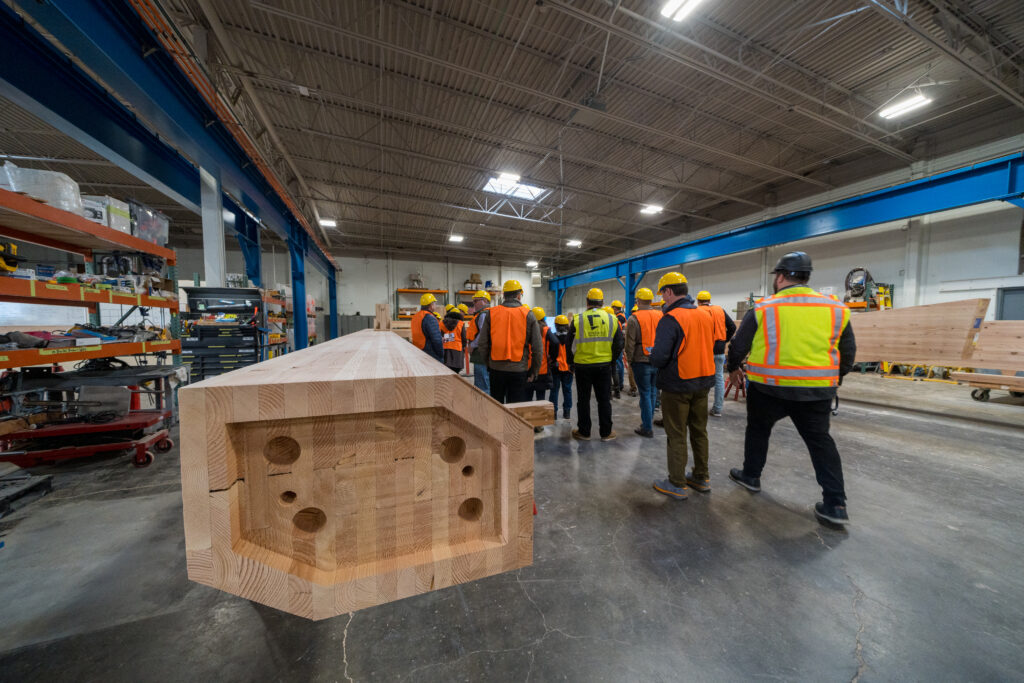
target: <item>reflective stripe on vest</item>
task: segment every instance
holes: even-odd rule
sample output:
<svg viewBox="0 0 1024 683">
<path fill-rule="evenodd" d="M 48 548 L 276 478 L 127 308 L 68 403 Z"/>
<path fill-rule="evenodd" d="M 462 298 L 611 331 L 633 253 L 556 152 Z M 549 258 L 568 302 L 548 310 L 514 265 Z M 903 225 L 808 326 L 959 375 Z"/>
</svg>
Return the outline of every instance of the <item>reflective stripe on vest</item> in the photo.
<svg viewBox="0 0 1024 683">
<path fill-rule="evenodd" d="M 573 344 L 574 360 L 575 364 L 594 364 L 612 362 L 612 342 L 615 333 L 618 328 L 618 322 L 615 316 L 600 309 L 590 309 L 585 312 L 574 317 L 576 332 Z"/>
<path fill-rule="evenodd" d="M 525 351 L 527 324 L 527 317 L 531 314 L 529 307 L 509 307 L 501 305 L 490 309 L 489 316 L 489 329 L 491 345 L 490 356 L 491 361 L 500 361 L 519 362 L 523 360 Z"/>
<path fill-rule="evenodd" d="M 641 340 L 642 350 L 645 356 L 649 356 L 653 349 L 657 326 L 664 314 L 660 311 L 649 309 L 639 309 L 632 314 L 636 318 L 641 330 Z"/>
<path fill-rule="evenodd" d="M 463 347 L 462 342 L 462 332 L 464 325 L 464 321 L 458 321 L 454 330 L 442 329 L 443 348 L 457 351 L 461 351 Z"/>
<path fill-rule="evenodd" d="M 683 333 L 683 339 L 677 351 L 677 366 L 679 379 L 685 380 L 713 376 L 715 375 L 713 324 L 710 316 L 696 308 L 685 308 L 681 306 L 670 310 L 667 314 L 672 316 L 678 323 Z"/>
<path fill-rule="evenodd" d="M 838 341 L 849 320 L 850 310 L 843 304 L 808 287 L 793 287 L 757 302 L 754 309 L 758 325 L 747 364 L 750 381 L 773 386 L 826 387 L 837 386 L 839 377 L 839 360 Z"/>
<path fill-rule="evenodd" d="M 725 310 L 719 306 L 710 304 L 705 306 L 699 306 L 699 308 L 711 316 L 713 323 L 713 337 L 715 342 L 726 341 Z"/>
<path fill-rule="evenodd" d="M 425 310 L 421 310 L 413 315 L 410 325 L 411 329 L 412 342 L 419 349 L 425 349 L 426 343 L 426 337 L 423 332 L 422 327 L 423 321 L 425 317 L 432 314 Z"/>
</svg>

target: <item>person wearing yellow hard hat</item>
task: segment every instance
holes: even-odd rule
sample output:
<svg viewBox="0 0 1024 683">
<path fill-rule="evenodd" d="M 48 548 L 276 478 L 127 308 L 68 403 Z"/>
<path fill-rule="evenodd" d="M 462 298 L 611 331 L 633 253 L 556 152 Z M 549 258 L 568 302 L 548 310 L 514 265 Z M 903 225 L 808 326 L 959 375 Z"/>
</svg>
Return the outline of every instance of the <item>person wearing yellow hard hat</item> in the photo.
<svg viewBox="0 0 1024 683">
<path fill-rule="evenodd" d="M 613 397 L 617 399 L 621 398 L 621 392 L 624 387 L 625 365 L 623 355 L 621 354 L 614 359 L 613 378 Z M 623 311 L 624 305 L 620 300 L 614 300 L 609 307 L 605 309 L 615 315 L 619 323 L 620 329 L 625 330 L 626 323 L 627 321 Z M 633 390 L 635 396 L 635 386 Z"/>
<path fill-rule="evenodd" d="M 753 492 L 760 491 L 760 474 L 765 466 L 771 433 L 775 423 L 787 417 L 794 423 L 808 450 L 817 481 L 822 490 L 822 501 L 815 504 L 814 515 L 824 525 L 846 525 L 849 521 L 841 459 L 836 445 L 829 432 L 831 410 L 841 378 L 851 371 L 855 361 L 856 345 L 847 306 L 809 287 L 812 268 L 811 258 L 804 252 L 790 252 L 780 258 L 774 269 L 774 294 L 758 301 L 746 313 L 729 345 L 726 367 L 731 383 L 747 382 L 747 417 L 743 467 L 730 469 L 730 479 Z M 747 368 L 745 376 L 742 367 L 745 358 Z"/>
<path fill-rule="evenodd" d="M 412 318 L 410 326 L 411 335 L 413 344 L 438 361 L 443 361 L 443 342 L 439 327 L 439 322 L 435 314 L 436 297 L 430 293 L 424 293 L 420 299 L 420 309 Z"/>
<path fill-rule="evenodd" d="M 555 317 L 555 333 L 559 343 L 556 359 L 551 371 L 552 377 L 552 387 L 550 397 L 557 417 L 560 393 L 562 394 L 563 404 L 563 419 L 569 419 L 572 402 L 573 356 L 569 338 L 570 328 L 570 320 L 568 316 L 561 314 Z"/>
<path fill-rule="evenodd" d="M 464 316 L 468 315 L 469 311 L 469 310 L 468 306 L 464 303 L 460 303 L 457 307 L 460 312 Z"/>
<path fill-rule="evenodd" d="M 540 370 L 536 378 L 527 387 L 527 400 L 544 400 L 547 392 L 551 388 L 552 380 L 551 372 L 556 366 L 560 343 L 556 335 L 549 328 L 546 322 L 546 311 L 541 307 L 533 307 L 532 314 L 540 325 L 543 351 Z M 534 432 L 538 433 L 543 431 L 543 427 L 535 427 Z"/>
<path fill-rule="evenodd" d="M 440 325 L 443 345 L 443 363 L 456 374 L 460 373 L 464 367 L 465 357 L 464 351 L 467 346 L 466 335 L 466 327 L 461 310 L 453 304 L 449 304 L 446 308 L 446 313 Z"/>
<path fill-rule="evenodd" d="M 638 388 L 641 425 L 634 430 L 638 435 L 653 439 L 653 414 L 657 402 L 656 369 L 650 362 L 650 354 L 654 347 L 655 331 L 662 316 L 662 312 L 652 307 L 653 293 L 649 288 L 643 287 L 636 291 L 637 308 L 628 320 L 626 328 L 625 356 L 629 361 L 632 373 Z"/>
<path fill-rule="evenodd" d="M 710 315 L 714 326 L 714 343 L 715 383 L 713 403 L 709 415 L 721 418 L 724 405 L 725 382 L 724 377 L 725 347 L 736 331 L 736 324 L 723 307 L 711 304 L 711 293 L 704 289 L 697 294 L 697 302 L 699 309 Z"/>
<path fill-rule="evenodd" d="M 655 332 L 655 341 L 648 360 L 657 370 L 657 385 L 661 392 L 662 418 L 667 437 L 668 478 L 653 482 L 654 490 L 678 501 L 687 498 L 689 487 L 701 492 L 710 492 L 708 461 L 709 451 L 707 428 L 709 391 L 714 384 L 713 325 L 710 316 L 699 310 L 689 293 L 687 279 L 681 272 L 668 272 L 661 277 L 657 286 L 665 304 Z M 692 471 L 687 472 L 687 439 L 694 450 Z"/>
<path fill-rule="evenodd" d="M 469 359 L 472 364 L 473 370 L 474 386 L 484 392 L 490 394 L 489 376 L 486 359 L 478 350 L 477 338 L 479 334 L 480 327 L 491 305 L 491 296 L 486 290 L 478 290 L 474 295 L 472 301 L 473 306 L 467 330 L 467 336 L 470 354 Z"/>
<path fill-rule="evenodd" d="M 571 433 L 574 439 L 587 440 L 591 438 L 592 422 L 590 412 L 591 391 L 595 395 L 598 406 L 599 436 L 603 442 L 617 438 L 613 428 L 611 402 L 613 363 L 624 347 L 624 337 L 616 317 L 602 308 L 605 294 L 598 288 L 591 288 L 587 294 L 587 311 L 574 316 L 570 329 L 569 341 L 574 353 L 573 364 L 577 388 L 577 428 Z"/>
<path fill-rule="evenodd" d="M 501 304 L 490 309 L 481 325 L 477 341 L 478 349 L 487 361 L 490 384 L 490 396 L 502 403 L 513 403 L 526 401 L 527 384 L 535 380 L 541 367 L 543 348 L 540 325 L 528 307 L 522 304 L 523 287 L 518 280 L 508 280 L 502 286 L 503 300 Z"/>
</svg>

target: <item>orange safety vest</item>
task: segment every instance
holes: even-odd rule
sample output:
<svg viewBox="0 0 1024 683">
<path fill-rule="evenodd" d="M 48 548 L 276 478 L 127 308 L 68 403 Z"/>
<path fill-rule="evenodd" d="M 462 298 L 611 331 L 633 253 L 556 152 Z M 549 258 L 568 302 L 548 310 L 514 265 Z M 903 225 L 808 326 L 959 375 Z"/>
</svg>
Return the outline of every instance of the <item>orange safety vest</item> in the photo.
<svg viewBox="0 0 1024 683">
<path fill-rule="evenodd" d="M 566 344 L 560 344 L 557 354 L 557 367 L 560 372 L 569 372 L 569 366 L 567 360 Z"/>
<path fill-rule="evenodd" d="M 467 336 L 467 341 L 471 342 L 479 335 L 478 318 L 489 310 L 488 308 L 484 308 L 474 314 L 468 325 Z"/>
<path fill-rule="evenodd" d="M 412 341 L 415 346 L 421 350 L 425 348 L 426 344 L 426 338 L 422 330 L 422 322 L 425 317 L 433 314 L 425 310 L 421 310 L 412 316 L 411 325 L 411 331 Z"/>
<path fill-rule="evenodd" d="M 445 328 L 442 331 L 443 348 L 458 351 L 463 350 L 462 339 L 462 332 L 464 325 L 464 321 L 457 321 L 456 327 L 452 330 Z"/>
<path fill-rule="evenodd" d="M 678 375 L 681 380 L 693 379 L 715 375 L 715 366 L 713 350 L 713 326 L 710 316 L 696 309 L 677 307 L 668 312 L 679 324 L 683 333 L 683 340 L 677 352 Z"/>
<path fill-rule="evenodd" d="M 713 333 L 715 342 L 726 340 L 725 309 L 719 306 L 710 304 L 705 306 L 698 305 L 698 308 L 705 311 L 711 316 L 713 323 Z"/>
<path fill-rule="evenodd" d="M 661 311 L 650 309 L 639 309 L 632 314 L 637 320 L 640 326 L 641 334 L 641 343 L 643 352 L 645 356 L 649 356 L 653 349 L 656 331 L 657 326 L 663 315 Z"/>
<path fill-rule="evenodd" d="M 489 329 L 491 342 L 490 359 L 496 361 L 519 362 L 523 359 L 526 342 L 527 318 L 532 313 L 528 307 L 509 307 L 502 305 L 489 309 Z"/>
<path fill-rule="evenodd" d="M 549 339 L 547 335 L 549 329 L 547 326 L 541 325 L 541 333 L 543 341 L 543 351 L 541 365 L 538 374 L 543 375 L 548 374 Z M 531 350 L 531 368 L 532 366 L 532 348 Z"/>
</svg>

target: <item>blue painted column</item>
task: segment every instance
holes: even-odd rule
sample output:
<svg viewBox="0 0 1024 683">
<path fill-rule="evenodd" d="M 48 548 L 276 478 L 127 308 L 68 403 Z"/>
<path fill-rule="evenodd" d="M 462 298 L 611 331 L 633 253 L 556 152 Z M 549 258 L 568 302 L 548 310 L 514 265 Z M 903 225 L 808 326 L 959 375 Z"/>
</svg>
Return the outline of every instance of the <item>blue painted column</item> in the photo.
<svg viewBox="0 0 1024 683">
<path fill-rule="evenodd" d="M 328 339 L 333 339 L 339 337 L 339 329 L 336 272 L 334 269 L 330 269 L 327 274 L 329 305 Z"/>
<path fill-rule="evenodd" d="M 291 270 L 293 317 L 293 326 L 294 346 L 296 350 L 307 348 L 308 344 L 308 320 L 306 316 L 305 256 L 305 250 L 302 245 L 290 240 L 288 244 Z"/>
</svg>

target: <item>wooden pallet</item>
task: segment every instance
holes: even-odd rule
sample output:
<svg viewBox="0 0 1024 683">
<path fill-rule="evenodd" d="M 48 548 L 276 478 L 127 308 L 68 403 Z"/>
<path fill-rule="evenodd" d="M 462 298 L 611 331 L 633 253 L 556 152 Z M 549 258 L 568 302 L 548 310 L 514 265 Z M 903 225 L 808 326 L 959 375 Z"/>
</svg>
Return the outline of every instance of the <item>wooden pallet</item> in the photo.
<svg viewBox="0 0 1024 683">
<path fill-rule="evenodd" d="M 366 330 L 180 389 L 181 461 L 188 576 L 194 580 L 306 618 L 321 619 L 526 566 L 532 562 L 533 433 L 530 424 L 392 333 Z"/>
</svg>

